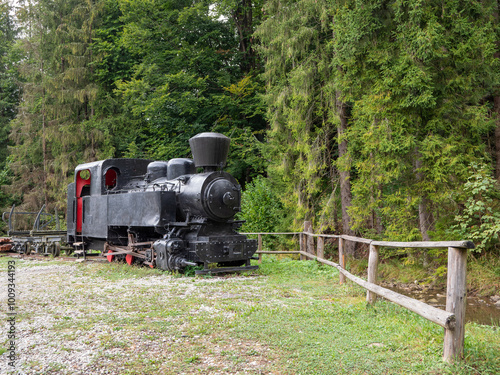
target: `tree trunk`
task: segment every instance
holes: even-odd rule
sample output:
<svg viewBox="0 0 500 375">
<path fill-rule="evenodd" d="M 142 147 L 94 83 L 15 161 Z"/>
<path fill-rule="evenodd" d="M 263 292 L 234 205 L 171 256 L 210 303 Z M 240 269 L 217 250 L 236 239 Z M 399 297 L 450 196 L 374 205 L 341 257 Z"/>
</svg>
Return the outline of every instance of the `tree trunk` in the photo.
<svg viewBox="0 0 500 375">
<path fill-rule="evenodd" d="M 432 214 L 429 210 L 430 202 L 425 192 L 421 192 L 421 199 L 419 205 L 419 227 L 422 237 L 423 241 L 430 241 L 428 231 L 433 229 L 433 219 Z M 421 183 L 423 179 L 423 174 L 420 170 L 422 166 L 421 156 L 417 148 L 416 150 L 415 173 L 416 174 L 417 182 Z"/>
<path fill-rule="evenodd" d="M 426 192 L 421 192 L 421 199 L 419 205 L 419 227 L 422 237 L 422 241 L 430 241 L 429 231 L 433 230 L 433 225 L 434 221 L 432 213 L 429 208 L 431 203 L 427 196 Z M 416 153 L 415 171 L 418 184 L 423 180 L 423 174 L 420 170 L 422 166 L 421 156 L 417 148 Z M 424 267 L 428 266 L 430 260 L 427 251 L 424 251 L 422 255 L 423 263 Z"/>
<path fill-rule="evenodd" d="M 498 182 L 500 182 L 500 96 L 494 96 L 494 103 L 493 110 L 495 118 L 495 153 L 494 157 L 495 161 L 495 176 Z M 500 5 L 498 1 L 494 11 L 494 16 L 497 26 L 499 22 L 499 15 L 498 10 Z M 496 59 L 500 58 L 500 42 L 498 39 L 496 42 L 497 50 L 494 55 Z"/>
<path fill-rule="evenodd" d="M 500 182 L 500 96 L 494 96 L 494 114 L 496 123 L 495 134 L 495 162 L 496 160 L 495 176 L 498 182 Z"/>
<path fill-rule="evenodd" d="M 376 226 L 377 234 L 382 235 L 385 229 L 383 224 L 382 219 L 380 214 L 375 213 L 376 217 Z M 379 185 L 379 190 L 383 189 L 382 188 L 382 187 L 383 186 Z M 380 206 L 379 208 L 381 208 Z"/>
<path fill-rule="evenodd" d="M 347 168 L 339 168 L 340 182 L 340 186 L 342 218 L 342 228 L 343 234 L 350 235 L 354 235 L 354 233 L 350 227 L 350 217 L 348 211 L 348 207 L 350 207 L 352 198 L 350 180 L 350 170 Z M 337 110 L 340 120 L 340 124 L 338 132 L 339 140 L 338 146 L 339 150 L 339 159 L 347 156 L 347 139 L 341 139 L 348 127 L 347 108 L 346 104 L 340 99 L 340 93 L 337 91 L 336 98 L 336 104 Z M 345 251 L 347 255 L 352 257 L 355 256 L 355 242 L 347 241 Z"/>
<path fill-rule="evenodd" d="M 48 204 L 48 194 L 47 177 L 48 173 L 47 162 L 47 156 L 46 133 L 46 110 L 45 106 L 46 96 L 45 88 L 42 86 L 42 106 L 41 110 L 42 118 L 42 132 L 41 136 L 42 144 L 43 168 L 43 198 L 45 206 L 49 205 Z M 42 59 L 40 63 L 40 70 L 43 77 L 44 71 L 44 60 Z M 42 84 L 43 86 L 43 79 Z"/>
<path fill-rule="evenodd" d="M 237 28 L 240 40 L 239 41 L 239 47 L 240 51 L 243 55 L 243 59 L 241 67 L 244 73 L 248 73 L 255 69 L 256 56 L 252 45 L 253 25 L 253 5 L 251 0 L 242 0 L 236 9 L 233 14 L 233 19 Z"/>
<path fill-rule="evenodd" d="M 432 229 L 432 216 L 428 209 L 430 203 L 428 199 L 424 196 L 423 196 L 419 204 L 419 225 L 422 236 L 422 241 L 430 241 L 430 237 L 428 231 Z"/>
</svg>

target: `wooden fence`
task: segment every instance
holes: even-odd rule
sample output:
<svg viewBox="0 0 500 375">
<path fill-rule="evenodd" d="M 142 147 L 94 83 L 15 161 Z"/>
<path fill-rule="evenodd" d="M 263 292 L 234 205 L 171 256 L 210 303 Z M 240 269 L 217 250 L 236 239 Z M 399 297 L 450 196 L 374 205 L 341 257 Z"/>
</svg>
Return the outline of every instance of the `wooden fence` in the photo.
<svg viewBox="0 0 500 375">
<path fill-rule="evenodd" d="M 466 291 L 466 272 L 467 250 L 474 248 L 474 244 L 469 241 L 423 242 L 397 242 L 377 241 L 345 235 L 314 234 L 310 222 L 304 222 L 304 232 L 268 233 L 244 233 L 258 235 L 258 247 L 259 263 L 262 258 L 262 254 L 300 254 L 300 259 L 313 259 L 323 264 L 335 267 L 339 270 L 340 284 L 344 283 L 346 277 L 367 290 L 367 302 L 372 304 L 376 301 L 377 295 L 408 309 L 437 324 L 444 328 L 444 344 L 443 359 L 450 363 L 461 358 L 463 354 L 465 325 Z M 445 311 L 422 302 L 377 285 L 379 247 L 404 248 L 448 248 L 448 263 L 446 305 Z M 368 276 L 366 281 L 346 271 L 344 250 L 346 241 L 369 244 Z M 299 235 L 300 251 L 264 251 L 262 247 L 262 235 Z M 338 239 L 339 263 L 324 259 L 324 238 Z M 318 239 L 315 247 L 314 238 Z"/>
</svg>

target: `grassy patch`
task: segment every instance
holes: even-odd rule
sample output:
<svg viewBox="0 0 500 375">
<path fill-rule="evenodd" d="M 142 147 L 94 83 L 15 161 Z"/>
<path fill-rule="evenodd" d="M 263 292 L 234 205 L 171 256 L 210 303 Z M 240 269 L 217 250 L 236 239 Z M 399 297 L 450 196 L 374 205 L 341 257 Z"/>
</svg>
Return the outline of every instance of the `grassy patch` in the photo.
<svg viewBox="0 0 500 375">
<path fill-rule="evenodd" d="M 468 288 L 481 296 L 487 296 L 496 294 L 500 296 L 500 257 L 489 254 L 476 259 L 469 257 L 468 263 L 467 278 Z"/>
<path fill-rule="evenodd" d="M 113 262 L 111 263 L 107 263 L 95 265 L 95 267 L 89 267 L 89 264 L 79 264 L 79 269 L 82 275 L 98 277 L 101 277 L 107 280 L 116 280 L 127 279 L 133 277 L 142 278 L 165 275 L 163 271 L 146 267 L 134 265 L 130 266 L 128 264 L 119 262 Z"/>
</svg>

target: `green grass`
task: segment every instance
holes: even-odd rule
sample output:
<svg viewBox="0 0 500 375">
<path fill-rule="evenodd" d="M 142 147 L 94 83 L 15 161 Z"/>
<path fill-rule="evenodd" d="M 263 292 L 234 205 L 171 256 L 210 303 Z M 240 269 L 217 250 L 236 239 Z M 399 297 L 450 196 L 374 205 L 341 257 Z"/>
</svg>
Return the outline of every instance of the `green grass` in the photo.
<svg viewBox="0 0 500 375">
<path fill-rule="evenodd" d="M 104 278 L 104 279 L 112 281 L 127 279 L 133 277 L 141 278 L 162 275 L 166 274 L 164 272 L 158 269 L 154 268 L 138 266 L 134 265 L 130 266 L 126 263 L 114 262 L 109 263 L 105 263 L 100 267 L 90 267 L 86 264 L 79 264 L 78 267 L 82 275 L 91 275 Z"/>
<path fill-rule="evenodd" d="M 367 305 L 364 299 L 365 291 L 349 282 L 339 287 L 336 271 L 313 262 L 302 262 L 290 261 L 274 262 L 269 260 L 262 265 L 260 273 L 268 276 L 267 285 L 284 302 L 279 306 L 263 306 L 252 310 L 251 319 L 246 320 L 234 330 L 242 337 L 256 338 L 282 350 L 285 373 L 317 374 L 332 373 L 344 374 L 431 373 L 439 374 L 500 373 L 500 360 L 498 353 L 500 346 L 500 337 L 498 327 L 466 325 L 465 360 L 449 367 L 442 360 L 443 332 L 442 328 L 401 307 L 388 302 L 379 302 L 373 307 Z"/>
<path fill-rule="evenodd" d="M 50 256 L 45 257 L 43 260 L 36 260 L 28 258 L 24 259 L 18 258 L 13 258 L 9 256 L 0 256 L 0 272 L 6 271 L 8 266 L 8 262 L 14 260 L 16 263 L 16 267 L 25 267 L 46 266 L 63 265 L 67 265 L 69 262 L 57 259 Z"/>
<path fill-rule="evenodd" d="M 419 316 L 389 302 L 377 302 L 373 307 L 366 304 L 364 290 L 349 281 L 340 286 L 336 269 L 311 261 L 279 260 L 266 256 L 257 272 L 242 277 L 234 275 L 206 278 L 170 274 L 151 269 L 118 264 L 96 263 L 73 264 L 79 279 L 61 286 L 61 294 L 52 303 L 69 306 L 80 313 L 69 318 L 56 309 L 52 313 L 55 322 L 48 333 L 56 336 L 50 339 L 56 343 L 58 337 L 67 340 L 60 350 L 65 353 L 73 351 L 71 342 L 99 342 L 98 354 L 94 359 L 90 372 L 105 369 L 111 374 L 192 374 L 205 373 L 234 374 L 242 373 L 305 374 L 500 374 L 500 328 L 473 324 L 466 325 L 464 360 L 450 366 L 442 361 L 443 329 Z M 90 283 L 108 288 L 104 294 L 82 286 Z M 89 303 L 81 305 L 71 301 L 82 294 Z M 51 367 L 64 373 L 64 364 L 53 363 Z M 101 307 L 96 311 L 91 305 Z"/>
</svg>

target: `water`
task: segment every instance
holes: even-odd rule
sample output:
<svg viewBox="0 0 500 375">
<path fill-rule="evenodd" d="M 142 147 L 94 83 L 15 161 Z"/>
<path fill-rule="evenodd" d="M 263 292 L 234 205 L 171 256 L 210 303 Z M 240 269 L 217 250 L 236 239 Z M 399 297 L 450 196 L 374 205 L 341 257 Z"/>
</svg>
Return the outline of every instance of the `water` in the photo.
<svg viewBox="0 0 500 375">
<path fill-rule="evenodd" d="M 496 307 L 492 301 L 488 297 L 484 298 L 472 297 L 467 297 L 466 316 L 466 323 L 473 322 L 480 324 L 500 326 L 500 308 Z M 429 288 L 420 290 L 410 287 L 387 286 L 390 289 L 399 293 L 421 301 L 438 308 L 445 310 L 446 302 L 446 289 L 435 289 Z"/>
</svg>

